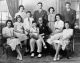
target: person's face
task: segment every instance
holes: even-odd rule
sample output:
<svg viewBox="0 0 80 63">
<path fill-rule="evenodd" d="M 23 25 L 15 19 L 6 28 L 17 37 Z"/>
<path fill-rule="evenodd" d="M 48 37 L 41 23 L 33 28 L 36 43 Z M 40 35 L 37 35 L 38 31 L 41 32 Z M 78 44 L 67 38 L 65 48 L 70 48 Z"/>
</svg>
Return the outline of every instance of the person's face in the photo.
<svg viewBox="0 0 80 63">
<path fill-rule="evenodd" d="M 20 7 L 20 11 L 23 12 L 24 8 L 22 7 Z"/>
<path fill-rule="evenodd" d="M 69 28 L 69 24 L 67 23 L 65 23 L 65 28 L 68 29 Z"/>
<path fill-rule="evenodd" d="M 21 18 L 17 18 L 17 22 L 21 22 Z"/>
<path fill-rule="evenodd" d="M 36 23 L 34 23 L 33 22 L 32 27 L 36 27 Z"/>
<path fill-rule="evenodd" d="M 42 24 L 43 22 L 42 18 L 39 18 L 38 22 L 39 20 L 39 24 Z"/>
<path fill-rule="evenodd" d="M 42 4 L 38 4 L 38 9 L 42 9 Z"/>
<path fill-rule="evenodd" d="M 53 13 L 53 9 L 51 7 L 50 11 L 51 15 Z"/>
<path fill-rule="evenodd" d="M 10 27 L 11 27 L 11 22 L 7 22 L 7 26 Z"/>
<path fill-rule="evenodd" d="M 70 4 L 66 4 L 66 9 L 69 9 L 70 8 Z"/>
<path fill-rule="evenodd" d="M 60 18 L 57 14 L 56 19 L 58 22 L 60 19 Z"/>
<path fill-rule="evenodd" d="M 30 17 L 31 14 L 29 13 L 27 13 L 27 17 Z"/>
</svg>

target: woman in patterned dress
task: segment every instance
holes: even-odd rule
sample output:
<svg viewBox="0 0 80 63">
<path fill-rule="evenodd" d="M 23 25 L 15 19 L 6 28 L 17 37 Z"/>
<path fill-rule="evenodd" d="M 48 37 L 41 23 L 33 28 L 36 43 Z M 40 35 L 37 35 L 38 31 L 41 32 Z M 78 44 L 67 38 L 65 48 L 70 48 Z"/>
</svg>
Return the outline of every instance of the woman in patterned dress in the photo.
<svg viewBox="0 0 80 63">
<path fill-rule="evenodd" d="M 7 44 L 11 47 L 12 51 L 15 50 L 17 51 L 18 55 L 17 54 L 17 59 L 22 60 L 22 55 L 20 51 L 20 40 L 17 38 L 15 38 L 14 33 L 14 28 L 12 27 L 12 23 L 13 24 L 11 20 L 7 20 L 6 24 L 6 28 L 5 26 L 2 31 L 3 37 L 7 38 Z"/>
</svg>

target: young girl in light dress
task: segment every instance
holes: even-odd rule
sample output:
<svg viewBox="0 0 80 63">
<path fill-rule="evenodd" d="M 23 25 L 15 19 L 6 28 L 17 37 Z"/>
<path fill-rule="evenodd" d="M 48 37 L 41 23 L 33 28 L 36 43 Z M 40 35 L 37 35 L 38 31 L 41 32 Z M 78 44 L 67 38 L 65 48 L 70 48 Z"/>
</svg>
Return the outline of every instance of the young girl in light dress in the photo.
<svg viewBox="0 0 80 63">
<path fill-rule="evenodd" d="M 14 31 L 15 36 L 19 38 L 19 40 L 24 42 L 25 48 L 25 52 L 29 51 L 27 49 L 27 45 L 26 47 L 28 37 L 27 36 L 25 33 L 25 31 L 23 25 L 23 20 L 21 16 L 19 14 L 16 18 L 17 23 L 16 21 L 14 24 L 14 29 L 15 33 Z"/>
</svg>

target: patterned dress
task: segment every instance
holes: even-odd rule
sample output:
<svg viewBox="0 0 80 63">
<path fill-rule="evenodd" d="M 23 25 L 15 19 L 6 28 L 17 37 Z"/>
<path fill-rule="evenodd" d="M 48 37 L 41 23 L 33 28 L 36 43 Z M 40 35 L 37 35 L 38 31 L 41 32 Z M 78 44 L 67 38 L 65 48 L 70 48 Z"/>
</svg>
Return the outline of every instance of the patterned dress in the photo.
<svg viewBox="0 0 80 63">
<path fill-rule="evenodd" d="M 17 36 L 15 37 L 18 37 L 20 41 L 23 41 L 27 39 L 29 37 L 25 36 L 27 35 L 23 33 L 24 31 L 23 27 L 23 23 L 16 22 L 15 21 L 14 26 L 16 29 L 16 30 L 20 31 L 20 33 L 16 31 L 13 33 Z"/>
<path fill-rule="evenodd" d="M 14 33 L 13 28 L 11 28 L 5 27 L 4 29 L 3 27 L 2 34 L 7 36 L 11 36 L 11 38 L 7 38 L 7 44 L 12 48 L 10 49 L 15 50 L 16 47 L 19 43 L 20 45 L 20 40 L 17 38 L 13 37 L 14 35 Z"/>
</svg>

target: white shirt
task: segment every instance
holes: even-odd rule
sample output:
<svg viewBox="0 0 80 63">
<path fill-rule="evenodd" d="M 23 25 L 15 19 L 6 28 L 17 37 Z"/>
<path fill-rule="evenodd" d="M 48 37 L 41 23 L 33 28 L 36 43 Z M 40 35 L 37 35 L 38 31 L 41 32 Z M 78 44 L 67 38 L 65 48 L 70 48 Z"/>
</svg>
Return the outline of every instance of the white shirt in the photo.
<svg viewBox="0 0 80 63">
<path fill-rule="evenodd" d="M 25 30 L 28 29 L 29 30 L 31 28 L 32 24 L 32 22 L 34 19 L 30 17 L 31 18 L 25 18 L 23 24 Z"/>
</svg>

